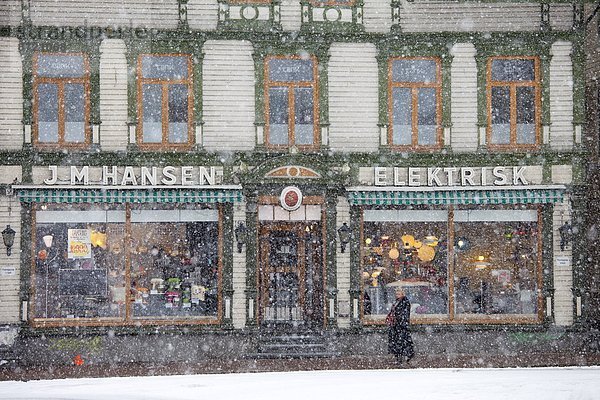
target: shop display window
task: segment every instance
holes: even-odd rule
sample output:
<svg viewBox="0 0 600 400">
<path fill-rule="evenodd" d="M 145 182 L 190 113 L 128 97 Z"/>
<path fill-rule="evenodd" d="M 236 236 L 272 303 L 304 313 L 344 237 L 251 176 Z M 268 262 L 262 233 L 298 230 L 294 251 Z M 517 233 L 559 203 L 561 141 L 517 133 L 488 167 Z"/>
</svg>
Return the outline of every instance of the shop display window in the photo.
<svg viewBox="0 0 600 400">
<path fill-rule="evenodd" d="M 474 314 L 501 315 L 527 315 L 534 316 L 538 310 L 537 298 L 538 282 L 538 247 L 539 235 L 537 210 L 457 210 L 454 217 L 455 241 L 454 273 L 455 289 L 455 311 L 457 316 L 467 317 Z"/>
<path fill-rule="evenodd" d="M 125 207 L 88 207 L 77 206 L 66 208 L 61 207 L 43 206 L 36 211 L 35 243 L 34 252 L 34 317 L 51 319 L 62 318 L 125 318 L 125 250 L 123 246 L 125 238 Z"/>
<path fill-rule="evenodd" d="M 382 323 L 395 299 L 395 288 L 403 288 L 412 304 L 411 312 L 413 320 L 455 322 L 538 322 L 540 313 L 541 255 L 539 212 L 537 208 L 491 206 L 484 209 L 467 208 L 431 209 L 366 209 L 363 214 L 361 287 L 362 315 L 366 323 Z"/>
<path fill-rule="evenodd" d="M 413 315 L 426 317 L 446 315 L 448 310 L 447 229 L 447 210 L 366 210 L 364 216 L 362 287 L 362 308 L 365 318 L 384 319 L 395 299 L 395 290 L 400 287 L 406 292 L 411 301 Z"/>
<path fill-rule="evenodd" d="M 67 320 L 80 321 L 72 323 L 99 323 L 103 320 L 122 322 L 134 320 L 139 322 L 165 320 L 191 321 L 195 318 L 218 321 L 220 298 L 219 285 L 221 281 L 221 256 L 219 207 L 210 205 L 54 205 L 36 206 L 35 213 L 33 290 L 35 299 L 32 314 L 35 320 L 50 325 L 54 319 L 63 325 Z"/>
<path fill-rule="evenodd" d="M 287 148 L 291 146 L 296 146 L 306 148 L 314 147 L 317 143 L 318 126 L 317 121 L 317 75 L 316 62 L 315 58 L 269 57 L 266 61 L 266 83 L 267 145 L 273 148 Z"/>
<path fill-rule="evenodd" d="M 199 316 L 217 316 L 218 304 L 219 258 L 219 239 L 218 210 L 212 209 L 153 207 L 152 209 L 142 206 L 131 209 L 131 237 L 132 247 L 131 276 L 133 299 L 133 317 L 140 318 L 188 317 Z"/>
<path fill-rule="evenodd" d="M 37 53 L 34 57 L 34 114 L 34 143 L 39 146 L 82 146 L 89 145 L 91 141 L 89 125 L 89 100 L 90 82 L 88 61 L 86 55 L 75 53 Z"/>
</svg>

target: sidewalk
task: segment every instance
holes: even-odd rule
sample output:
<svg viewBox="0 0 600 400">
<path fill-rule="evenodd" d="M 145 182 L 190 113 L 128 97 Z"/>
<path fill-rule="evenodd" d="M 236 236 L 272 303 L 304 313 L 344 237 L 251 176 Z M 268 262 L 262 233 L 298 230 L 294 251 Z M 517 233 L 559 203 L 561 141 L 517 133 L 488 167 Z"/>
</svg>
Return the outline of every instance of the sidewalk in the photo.
<svg viewBox="0 0 600 400">
<path fill-rule="evenodd" d="M 306 359 L 259 359 L 205 360 L 193 363 L 144 364 L 140 363 L 116 364 L 85 364 L 78 366 L 64 365 L 22 366 L 10 364 L 0 366 L 0 381 L 15 380 L 28 380 L 97 377 L 179 375 L 266 372 L 326 370 L 387 369 L 398 368 L 391 356 L 376 356 L 372 357 L 358 356 L 353 357 L 318 358 Z M 524 355 L 523 357 L 508 356 L 468 355 L 431 355 L 418 356 L 403 368 L 459 368 L 510 367 L 583 366 L 600 365 L 600 353 L 585 354 L 537 353 Z"/>
</svg>

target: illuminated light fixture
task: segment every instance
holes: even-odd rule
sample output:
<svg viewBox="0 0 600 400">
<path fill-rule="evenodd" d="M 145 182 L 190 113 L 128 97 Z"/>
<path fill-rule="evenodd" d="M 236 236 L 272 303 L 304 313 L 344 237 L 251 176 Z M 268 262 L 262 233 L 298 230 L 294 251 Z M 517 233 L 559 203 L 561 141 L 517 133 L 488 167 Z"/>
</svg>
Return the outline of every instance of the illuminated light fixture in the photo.
<svg viewBox="0 0 600 400">
<path fill-rule="evenodd" d="M 476 270 L 481 270 L 485 269 L 491 265 L 491 263 L 485 261 L 485 256 L 481 255 L 480 254 L 477 258 L 477 259 L 473 264 Z"/>
<path fill-rule="evenodd" d="M 466 238 L 462 237 L 458 238 L 457 238 L 455 242 L 455 247 L 459 250 L 461 251 L 466 250 L 470 247 L 470 243 L 469 242 Z"/>
<path fill-rule="evenodd" d="M 439 240 L 436 236 L 432 235 L 427 235 L 423 241 L 423 244 L 433 247 L 437 246 L 439 242 Z"/>
<path fill-rule="evenodd" d="M 346 223 L 344 222 L 342 226 L 338 229 L 338 234 L 340 242 L 340 252 L 344 254 L 346 247 L 350 240 L 350 230 Z"/>
<path fill-rule="evenodd" d="M 46 235 L 42 237 L 44 243 L 47 248 L 51 248 L 53 243 L 53 235 Z"/>
<path fill-rule="evenodd" d="M 3 241 L 7 249 L 7 256 L 11 256 L 11 249 L 14 244 L 15 234 L 17 233 L 9 226 L 11 225 L 7 225 L 7 226 L 2 232 Z"/>
<path fill-rule="evenodd" d="M 367 238 L 365 241 L 365 242 L 366 245 L 370 245 L 372 243 L 372 239 L 371 238 Z"/>
</svg>

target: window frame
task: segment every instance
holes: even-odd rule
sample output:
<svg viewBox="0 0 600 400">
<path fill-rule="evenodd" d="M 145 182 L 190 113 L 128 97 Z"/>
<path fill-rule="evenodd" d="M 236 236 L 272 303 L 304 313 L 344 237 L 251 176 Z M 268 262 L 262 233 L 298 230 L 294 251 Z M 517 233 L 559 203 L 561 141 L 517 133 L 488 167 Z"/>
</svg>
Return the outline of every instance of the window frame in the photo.
<svg viewBox="0 0 600 400">
<path fill-rule="evenodd" d="M 35 147 L 44 148 L 58 148 L 67 147 L 73 149 L 81 148 L 82 149 L 88 148 L 92 142 L 90 119 L 91 99 L 90 64 L 88 55 L 83 52 L 50 52 L 36 51 L 33 56 L 33 129 L 32 142 Z M 83 84 L 84 90 L 84 142 L 73 142 L 65 141 L 65 108 L 64 87 L 68 84 Z M 39 84 L 52 84 L 57 86 L 58 90 L 58 122 L 58 140 L 55 142 L 39 142 Z M 66 78 L 48 77 L 40 77 L 38 74 L 38 61 L 40 56 L 82 56 L 84 65 L 84 73 L 82 77 L 70 77 Z"/>
<path fill-rule="evenodd" d="M 491 150 L 536 150 L 540 148 L 541 144 L 541 118 L 542 110 L 541 99 L 542 95 L 541 90 L 541 69 L 540 58 L 537 56 L 494 56 L 488 58 L 486 69 L 486 101 L 487 119 L 486 140 L 487 148 Z M 506 144 L 495 144 L 491 142 L 492 136 L 492 87 L 508 87 L 510 96 L 510 143 Z M 535 144 L 521 144 L 517 143 L 517 98 L 516 93 L 517 87 L 533 87 L 535 95 L 534 103 L 535 107 Z M 492 65 L 494 60 L 533 60 L 535 79 L 532 81 L 496 81 L 492 80 Z"/>
<path fill-rule="evenodd" d="M 411 323 L 422 325 L 433 325 L 437 324 L 452 325 L 465 325 L 482 324 L 505 325 L 517 324 L 540 325 L 544 323 L 546 307 L 542 294 L 545 289 L 545 284 L 543 274 L 544 257 L 542 240 L 545 228 L 543 219 L 544 209 L 543 205 L 525 205 L 525 210 L 535 210 L 537 214 L 536 227 L 537 240 L 534 245 L 537 256 L 534 268 L 536 274 L 534 278 L 537 286 L 536 311 L 534 318 L 526 314 L 456 314 L 456 284 L 454 280 L 456 276 L 455 263 L 456 251 L 453 244 L 447 248 L 447 286 L 448 294 L 447 313 L 443 316 L 430 316 L 415 314 L 411 316 Z M 394 206 L 390 207 L 382 206 L 376 207 L 361 206 L 360 211 L 359 258 L 357 276 L 359 294 L 358 319 L 363 326 L 380 326 L 385 325 L 385 315 L 373 316 L 364 314 L 364 291 L 365 287 L 360 277 L 365 269 L 365 222 L 365 210 L 407 210 L 407 207 Z M 463 211 L 475 209 L 480 209 L 485 211 L 502 210 L 502 206 L 488 206 L 483 208 L 479 206 L 450 205 L 446 206 L 419 206 L 410 210 L 448 210 L 447 227 L 447 237 L 448 243 L 455 243 L 456 237 L 456 224 L 454 215 L 456 211 Z"/>
<path fill-rule="evenodd" d="M 186 53 L 140 53 L 137 58 L 136 72 L 137 76 L 136 88 L 137 116 L 136 143 L 139 148 L 143 150 L 156 150 L 160 149 L 179 150 L 188 150 L 192 148 L 194 144 L 194 82 L 192 54 Z M 168 109 L 168 94 L 170 85 L 186 85 L 188 89 L 188 140 L 184 143 L 170 143 L 168 140 L 169 130 Z M 147 143 L 143 141 L 143 86 L 146 84 L 155 84 L 161 86 L 162 99 L 161 102 L 161 115 L 162 141 L 159 143 Z M 188 75 L 187 79 L 173 80 L 175 79 L 153 78 L 144 78 L 142 74 L 142 61 L 144 57 L 185 57 L 187 61 L 187 69 Z"/>
<path fill-rule="evenodd" d="M 442 85 L 442 61 L 440 57 L 390 57 L 388 60 L 388 68 L 387 73 L 388 83 L 387 92 L 388 114 L 388 123 L 387 142 L 389 147 L 394 150 L 401 151 L 429 151 L 438 150 L 443 147 L 443 139 L 442 114 L 443 110 Z M 397 145 L 393 143 L 393 115 L 394 111 L 393 102 L 393 88 L 411 88 L 412 109 L 411 122 L 412 132 L 410 145 Z M 418 88 L 434 88 L 436 95 L 436 145 L 418 145 Z M 410 61 L 429 60 L 436 62 L 436 83 L 412 82 L 394 82 L 393 77 L 393 63 L 398 60 L 406 60 Z"/>
<path fill-rule="evenodd" d="M 175 317 L 169 316 L 142 318 L 133 316 L 133 300 L 132 267 L 131 253 L 133 252 L 131 227 L 134 223 L 131 219 L 132 209 L 140 205 L 129 203 L 116 203 L 123 206 L 125 237 L 123 248 L 125 262 L 123 266 L 125 294 L 125 301 L 124 314 L 120 316 L 63 318 L 52 318 L 36 317 L 36 301 L 32 302 L 28 310 L 28 316 L 27 323 L 34 328 L 70 327 L 91 326 L 115 326 L 124 327 L 137 325 L 146 326 L 187 325 L 219 325 L 223 323 L 225 318 L 223 309 L 225 292 L 225 282 L 223 277 L 225 266 L 223 259 L 225 239 L 224 232 L 224 204 L 214 204 L 218 214 L 217 229 L 218 233 L 217 246 L 217 313 L 213 316 L 195 316 L 189 317 L 179 316 Z M 31 239 L 30 260 L 31 273 L 29 278 L 30 286 L 29 293 L 31 299 L 36 299 L 37 288 L 36 283 L 36 271 L 37 249 L 35 244 L 38 240 L 37 235 L 36 212 L 43 209 L 44 204 L 39 203 L 33 206 Z M 88 208 L 96 206 L 99 203 L 82 203 L 77 206 Z M 66 204 L 54 203 L 47 203 L 49 205 L 62 207 Z M 172 203 L 176 209 L 182 204 Z M 154 203 L 140 203 L 148 206 Z M 202 204 L 197 202 L 196 206 Z M 84 213 L 88 211 L 79 210 Z"/>
<path fill-rule="evenodd" d="M 320 147 L 319 110 L 319 88 L 318 61 L 316 55 L 310 55 L 309 58 L 313 64 L 313 81 L 293 81 L 289 82 L 279 81 L 271 81 L 269 78 L 269 64 L 270 60 L 278 59 L 289 60 L 304 60 L 307 58 L 296 55 L 287 56 L 283 55 L 272 55 L 265 57 L 264 63 L 264 84 L 265 120 L 264 141 L 266 149 L 275 151 L 286 150 L 294 147 L 300 150 L 316 150 Z M 284 145 L 271 144 L 269 141 L 270 123 L 270 105 L 269 92 L 272 87 L 286 87 L 288 91 L 288 144 Z M 295 116 L 295 100 L 294 89 L 303 87 L 313 89 L 313 144 L 309 145 L 300 145 L 296 144 L 295 127 L 294 128 Z"/>
</svg>

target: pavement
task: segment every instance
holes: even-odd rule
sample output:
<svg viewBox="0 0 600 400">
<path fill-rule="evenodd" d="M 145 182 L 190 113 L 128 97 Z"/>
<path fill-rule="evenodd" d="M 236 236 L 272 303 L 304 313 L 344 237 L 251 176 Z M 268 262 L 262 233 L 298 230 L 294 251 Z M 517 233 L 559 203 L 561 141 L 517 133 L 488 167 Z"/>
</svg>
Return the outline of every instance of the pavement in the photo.
<svg viewBox="0 0 600 400">
<path fill-rule="evenodd" d="M 366 356 L 315 358 L 265 359 L 219 359 L 194 362 L 177 362 L 157 364 L 142 363 L 95 364 L 83 362 L 79 365 L 23 365 L 13 362 L 0 365 L 0 381 L 18 380 L 22 381 L 33 380 L 96 377 L 177 375 L 235 373 L 278 372 L 289 371 L 336 370 L 415 368 L 481 368 L 498 367 L 502 368 L 527 367 L 556 367 L 600 365 L 600 353 L 573 354 L 557 353 L 530 353 L 519 356 L 505 355 L 472 354 L 418 355 L 408 363 L 398 365 L 392 356 Z"/>
</svg>

